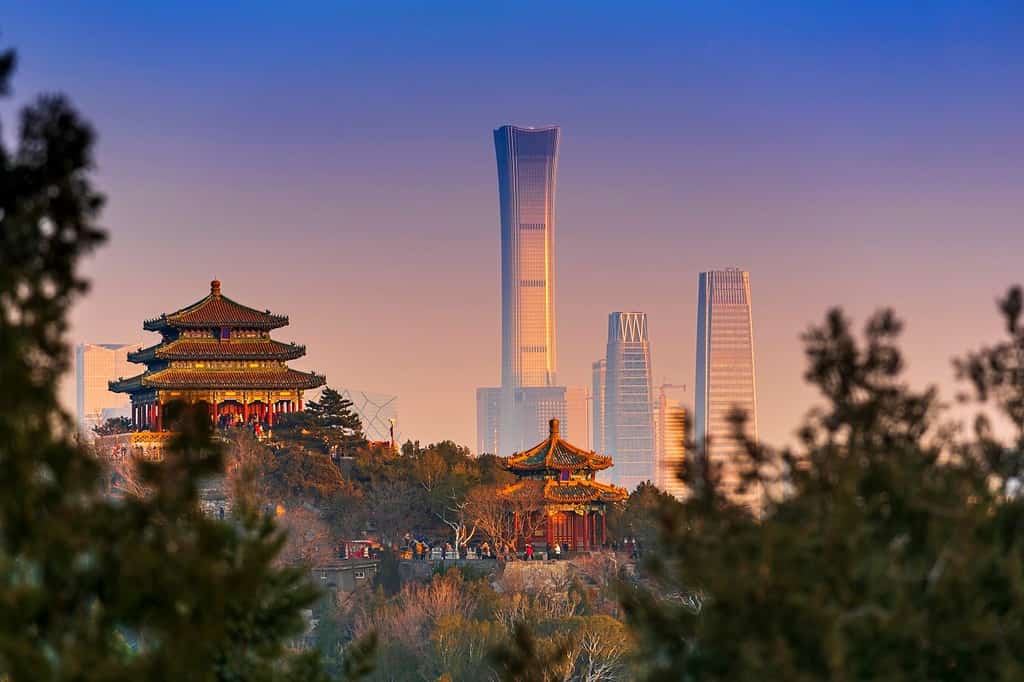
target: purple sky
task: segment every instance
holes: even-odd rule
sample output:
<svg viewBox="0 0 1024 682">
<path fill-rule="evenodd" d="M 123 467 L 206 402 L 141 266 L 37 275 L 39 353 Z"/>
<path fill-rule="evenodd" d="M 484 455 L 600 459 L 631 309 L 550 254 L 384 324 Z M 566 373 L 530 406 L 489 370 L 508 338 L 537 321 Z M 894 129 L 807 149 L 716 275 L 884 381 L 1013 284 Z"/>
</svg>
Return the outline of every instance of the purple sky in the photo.
<svg viewBox="0 0 1024 682">
<path fill-rule="evenodd" d="M 860 319 L 877 306 L 889 303 L 906 319 L 911 380 L 941 382 L 951 398 L 950 356 L 994 338 L 1000 328 L 991 301 L 1010 284 L 1024 280 L 1024 133 L 1024 11 L 1012 3 L 838 3 L 827 13 L 811 13 L 800 3 L 735 3 L 711 11 L 648 6 L 516 4 L 505 9 L 411 2 L 385 13 L 364 3 L 286 10 L 251 4 L 210 9 L 196 3 L 66 5 L 42 2 L 8 8 L 1 36 L 21 53 L 15 103 L 43 89 L 66 91 L 99 130 L 99 180 L 110 201 L 104 220 L 112 240 L 87 266 L 95 289 L 74 311 L 74 340 L 112 342 L 144 339 L 141 321 L 205 296 L 212 276 L 238 301 L 291 315 L 279 338 L 307 344 L 309 356 L 295 365 L 327 373 L 330 385 L 398 394 L 402 435 L 426 441 L 448 438 L 470 445 L 474 439 L 474 388 L 497 383 L 499 372 L 499 222 L 491 130 L 501 124 L 562 126 L 556 240 L 560 380 L 569 385 L 588 384 L 590 363 L 603 355 L 608 311 L 641 310 L 649 313 L 655 380 L 693 385 L 697 272 L 734 265 L 751 271 L 762 435 L 770 443 L 786 441 L 815 397 L 803 383 L 799 333 L 836 303 Z"/>
</svg>

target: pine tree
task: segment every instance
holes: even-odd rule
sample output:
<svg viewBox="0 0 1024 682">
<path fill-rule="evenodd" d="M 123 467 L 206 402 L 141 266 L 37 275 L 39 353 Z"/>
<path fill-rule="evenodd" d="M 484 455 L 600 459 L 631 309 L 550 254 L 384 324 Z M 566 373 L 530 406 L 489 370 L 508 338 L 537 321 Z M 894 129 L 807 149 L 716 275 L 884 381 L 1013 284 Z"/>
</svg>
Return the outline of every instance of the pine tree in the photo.
<svg viewBox="0 0 1024 682">
<path fill-rule="evenodd" d="M 800 432 L 800 447 L 776 452 L 748 441 L 747 477 L 764 485 L 772 499 L 759 518 L 731 504 L 722 493 L 718 472 L 703 457 L 693 460 L 685 473 L 693 494 L 683 505 L 663 514 L 659 552 L 647 563 L 656 585 L 622 592 L 629 621 L 638 637 L 647 680 L 1016 680 L 1024 677 L 1024 498 L 1006 494 L 1021 471 L 1021 419 L 1013 419 L 1017 439 L 1008 447 L 997 441 L 982 419 L 975 438 L 964 441 L 944 424 L 935 388 L 915 392 L 902 380 L 903 359 L 896 342 L 902 326 L 889 311 L 871 318 L 861 343 L 840 311 L 832 311 L 823 324 L 805 334 L 809 367 L 806 377 L 824 396 L 825 406 L 812 412 Z M 1022 414 L 1024 339 L 1014 317 L 1007 315 L 1011 341 L 970 356 L 959 365 L 984 398 L 992 395 L 1011 417 Z M 1003 310 L 1020 311 L 1012 293 Z M 742 436 L 742 416 L 736 416 L 737 435 Z"/>
<path fill-rule="evenodd" d="M 244 509 L 235 523 L 218 522 L 198 512 L 197 482 L 222 470 L 221 453 L 205 410 L 168 406 L 168 419 L 178 433 L 164 462 L 146 464 L 141 473 L 152 494 L 116 502 L 103 497 L 101 470 L 96 460 L 75 443 L 73 421 L 57 406 L 56 381 L 70 366 L 65 326 L 69 307 L 88 287 L 77 271 L 79 260 L 105 239 L 97 221 L 103 201 L 91 184 L 93 132 L 62 96 L 43 96 L 22 113 L 17 149 L 0 148 L 0 619 L 0 680 L 317 680 L 326 678 L 316 656 L 290 654 L 286 645 L 305 628 L 302 612 L 317 596 L 301 571 L 276 568 L 273 561 L 284 539 L 269 520 Z M 4 94 L 14 65 L 14 53 L 0 54 L 0 89 Z"/>
<path fill-rule="evenodd" d="M 301 444 L 310 448 L 315 448 L 332 455 L 350 455 L 367 444 L 360 418 L 354 411 L 352 402 L 330 387 L 325 387 L 319 401 L 308 401 L 305 411 L 283 416 L 275 430 L 275 437 L 279 440 Z"/>
</svg>

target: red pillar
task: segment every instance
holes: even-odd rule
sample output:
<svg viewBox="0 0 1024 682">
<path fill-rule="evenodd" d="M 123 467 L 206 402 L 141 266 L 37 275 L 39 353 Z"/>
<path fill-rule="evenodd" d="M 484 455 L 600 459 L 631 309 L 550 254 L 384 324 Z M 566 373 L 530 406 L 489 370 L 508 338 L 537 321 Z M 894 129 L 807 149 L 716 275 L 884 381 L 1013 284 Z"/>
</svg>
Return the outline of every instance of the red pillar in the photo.
<svg viewBox="0 0 1024 682">
<path fill-rule="evenodd" d="M 268 426 L 272 426 L 274 419 L 274 413 L 277 406 L 273 403 L 268 404 Z"/>
<path fill-rule="evenodd" d="M 553 545 L 552 536 L 552 517 L 545 512 L 545 534 L 546 546 L 549 553 L 549 558 L 551 555 L 550 553 Z"/>
<path fill-rule="evenodd" d="M 156 429 L 158 432 L 162 431 L 162 427 L 163 407 L 162 402 L 158 402 L 156 408 Z"/>
<path fill-rule="evenodd" d="M 298 411 L 300 411 L 300 413 L 303 409 L 303 402 L 301 398 L 298 401 Z"/>
</svg>

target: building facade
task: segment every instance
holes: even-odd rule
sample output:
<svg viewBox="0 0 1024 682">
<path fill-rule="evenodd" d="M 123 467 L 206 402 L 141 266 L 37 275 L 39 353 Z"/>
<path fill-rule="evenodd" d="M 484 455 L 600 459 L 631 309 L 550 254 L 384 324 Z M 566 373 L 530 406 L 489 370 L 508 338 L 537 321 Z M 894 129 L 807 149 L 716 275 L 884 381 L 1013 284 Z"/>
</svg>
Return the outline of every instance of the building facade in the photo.
<svg viewBox="0 0 1024 682">
<path fill-rule="evenodd" d="M 582 387 L 566 387 L 565 392 L 566 410 L 566 426 L 562 429 L 565 437 L 578 443 L 588 449 L 593 449 L 590 444 L 589 413 L 587 404 L 588 398 L 587 388 Z"/>
<path fill-rule="evenodd" d="M 91 437 L 93 427 L 103 423 L 107 417 L 127 416 L 130 409 L 130 401 L 128 397 L 110 391 L 108 383 L 130 374 L 133 370 L 128 358 L 129 351 L 135 346 L 131 344 L 104 344 L 82 343 L 75 346 L 76 413 L 79 427 L 86 436 Z"/>
<path fill-rule="evenodd" d="M 560 130 L 556 127 L 528 128 L 506 125 L 494 130 L 499 196 L 501 246 L 502 364 L 501 380 L 502 396 L 499 450 L 503 456 L 521 448 L 525 439 L 533 435 L 530 415 L 520 415 L 517 406 L 517 389 L 528 387 L 551 387 L 557 385 L 556 362 L 554 255 L 555 197 Z M 526 433 L 517 424 L 525 425 Z"/>
<path fill-rule="evenodd" d="M 592 363 L 591 417 L 592 433 L 591 439 L 592 449 L 598 452 L 606 452 L 607 448 L 604 440 L 605 432 L 605 411 L 604 400 L 606 376 L 606 360 L 602 359 Z"/>
<path fill-rule="evenodd" d="M 696 446 L 715 465 L 721 467 L 723 485 L 728 495 L 735 501 L 756 510 L 760 507 L 761 491 L 753 488 L 740 492 L 741 464 L 747 457 L 743 445 L 735 436 L 729 417 L 735 409 L 741 410 L 747 414 L 747 436 L 757 440 L 756 377 L 749 273 L 737 268 L 700 273 L 698 287 L 697 351 L 694 433 Z"/>
<path fill-rule="evenodd" d="M 552 386 L 556 384 L 556 351 L 554 295 L 554 211 L 559 135 L 558 127 L 527 128 L 505 125 L 493 131 L 497 163 L 501 230 L 502 332 L 502 386 Z"/>
<path fill-rule="evenodd" d="M 477 389 L 476 396 L 476 454 L 498 454 L 500 446 L 499 442 L 501 395 L 501 387 L 482 387 Z"/>
<path fill-rule="evenodd" d="M 681 500 L 685 498 L 686 488 L 679 475 L 685 458 L 686 420 L 686 411 L 679 401 L 668 398 L 663 391 L 659 397 L 655 420 L 656 432 L 656 468 L 657 476 L 655 483 L 660 489 L 671 494 Z"/>
<path fill-rule="evenodd" d="M 614 478 L 615 483 L 631 490 L 641 483 L 655 480 L 655 439 L 652 403 L 652 379 L 647 317 L 643 312 L 613 312 L 609 316 L 604 397 L 605 449 L 617 462 Z"/>
</svg>

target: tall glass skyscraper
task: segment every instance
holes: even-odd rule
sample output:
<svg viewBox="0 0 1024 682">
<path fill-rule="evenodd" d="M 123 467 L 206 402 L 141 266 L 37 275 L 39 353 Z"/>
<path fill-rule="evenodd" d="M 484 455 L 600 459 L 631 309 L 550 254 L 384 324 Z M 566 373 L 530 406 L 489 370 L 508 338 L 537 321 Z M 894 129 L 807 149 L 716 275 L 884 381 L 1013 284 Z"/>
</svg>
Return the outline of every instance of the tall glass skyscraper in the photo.
<svg viewBox="0 0 1024 682">
<path fill-rule="evenodd" d="M 527 421 L 517 401 L 518 389 L 528 387 L 552 387 L 556 385 L 556 356 L 554 290 L 554 207 L 560 130 L 556 127 L 526 128 L 507 125 L 494 130 L 498 177 L 501 235 L 502 358 L 499 453 L 508 455 L 523 448 Z"/>
<path fill-rule="evenodd" d="M 501 228 L 502 302 L 502 384 L 513 386 L 552 386 L 556 384 L 556 360 L 554 294 L 554 211 L 559 133 L 558 127 L 522 128 L 507 125 L 494 130 L 494 138 L 497 161 Z"/>
<path fill-rule="evenodd" d="M 737 489 L 741 479 L 736 460 L 744 455 L 743 446 L 733 435 L 729 415 L 737 407 L 748 414 L 748 436 L 757 439 L 756 386 L 749 273 L 736 268 L 700 273 L 699 280 L 697 338 L 695 440 L 698 451 L 702 448 L 711 462 L 722 466 L 722 478 L 726 492 L 733 500 L 756 510 L 760 508 L 761 491 L 753 488 L 741 495 Z"/>
<path fill-rule="evenodd" d="M 631 490 L 644 481 L 656 481 L 655 456 L 655 439 L 652 404 L 652 379 L 647 319 L 643 312 L 613 312 L 609 316 L 604 399 L 605 447 L 616 463 L 613 474 L 614 483 Z"/>
</svg>

